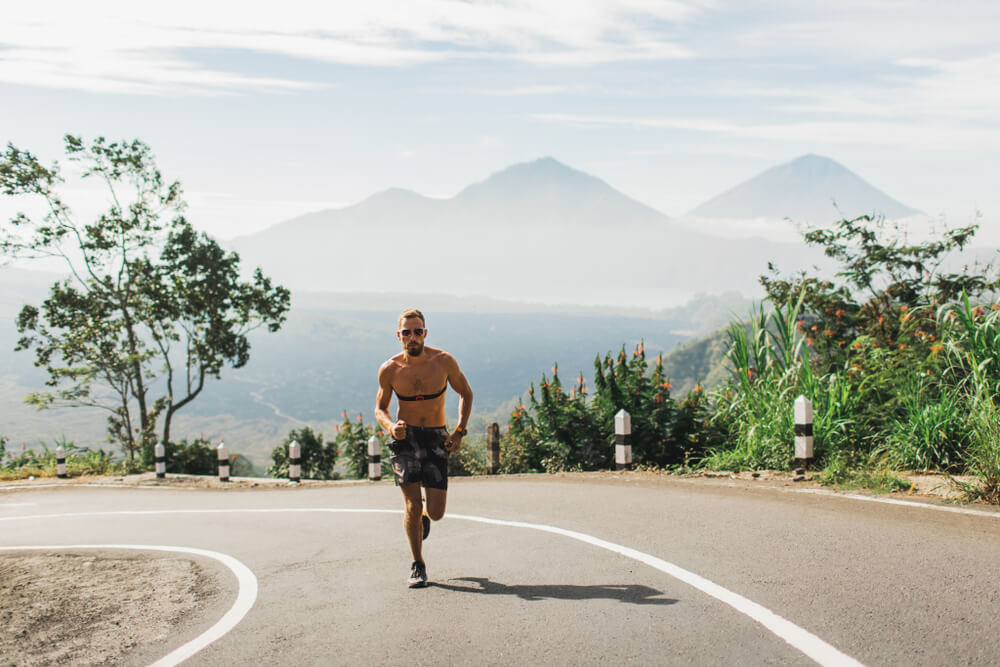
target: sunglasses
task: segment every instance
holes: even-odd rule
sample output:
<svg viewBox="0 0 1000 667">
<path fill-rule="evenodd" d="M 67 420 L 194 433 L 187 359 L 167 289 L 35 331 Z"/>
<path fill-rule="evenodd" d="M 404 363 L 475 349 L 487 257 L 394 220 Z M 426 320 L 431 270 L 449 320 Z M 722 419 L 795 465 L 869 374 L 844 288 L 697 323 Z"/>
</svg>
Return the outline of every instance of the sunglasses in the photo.
<svg viewBox="0 0 1000 667">
<path fill-rule="evenodd" d="M 419 337 L 423 335 L 427 331 L 423 328 L 419 328 L 409 329 L 404 328 L 399 330 L 400 336 L 407 337 L 411 336 Z"/>
</svg>

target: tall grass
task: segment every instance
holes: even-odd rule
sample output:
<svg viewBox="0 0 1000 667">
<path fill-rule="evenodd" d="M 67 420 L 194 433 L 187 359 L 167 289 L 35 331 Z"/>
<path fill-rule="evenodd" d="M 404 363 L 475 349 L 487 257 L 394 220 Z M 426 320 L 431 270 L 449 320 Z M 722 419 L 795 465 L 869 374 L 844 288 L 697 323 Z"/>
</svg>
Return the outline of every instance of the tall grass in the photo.
<svg viewBox="0 0 1000 667">
<path fill-rule="evenodd" d="M 952 365 L 950 371 L 966 389 L 966 406 L 969 435 L 966 461 L 967 471 L 977 476 L 981 482 L 978 486 L 964 485 L 967 495 L 1000 504 L 1000 411 L 997 404 L 997 397 L 1000 390 L 1000 307 L 994 305 L 989 309 L 982 307 L 973 307 L 964 291 L 957 305 L 939 310 L 939 321 Z"/>
</svg>

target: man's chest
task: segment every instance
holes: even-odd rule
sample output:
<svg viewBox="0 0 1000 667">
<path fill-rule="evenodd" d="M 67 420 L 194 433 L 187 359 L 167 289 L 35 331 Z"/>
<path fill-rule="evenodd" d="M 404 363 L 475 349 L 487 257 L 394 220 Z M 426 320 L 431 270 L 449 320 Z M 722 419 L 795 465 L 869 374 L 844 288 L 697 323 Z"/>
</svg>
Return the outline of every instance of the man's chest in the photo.
<svg viewBox="0 0 1000 667">
<path fill-rule="evenodd" d="M 435 364 L 433 365 L 423 365 L 417 368 L 401 366 L 394 375 L 392 384 L 393 388 L 397 393 L 407 395 L 417 395 L 434 393 L 439 391 L 447 385 L 447 375 L 445 370 L 442 366 Z"/>
</svg>

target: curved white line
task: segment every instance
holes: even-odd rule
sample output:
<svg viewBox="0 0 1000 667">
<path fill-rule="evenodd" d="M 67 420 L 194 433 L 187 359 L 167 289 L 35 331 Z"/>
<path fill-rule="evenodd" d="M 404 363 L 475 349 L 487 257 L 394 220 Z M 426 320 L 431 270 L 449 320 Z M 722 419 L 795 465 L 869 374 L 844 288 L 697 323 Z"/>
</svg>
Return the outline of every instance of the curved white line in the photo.
<svg viewBox="0 0 1000 667">
<path fill-rule="evenodd" d="M 258 582 L 253 572 L 240 561 L 226 554 L 198 548 L 171 546 L 104 544 L 82 544 L 76 545 L 0 546 L 1 551 L 28 550 L 54 550 L 121 549 L 183 553 L 214 559 L 229 568 L 238 580 L 238 594 L 235 602 L 222 618 L 200 635 L 155 662 L 151 667 L 172 667 L 189 658 L 226 634 L 241 621 L 254 604 L 258 593 Z"/>
<path fill-rule="evenodd" d="M 502 520 L 469 515 L 449 514 L 450 518 L 503 526 L 532 529 L 564 536 L 616 553 L 648 565 L 693 587 L 729 606 L 759 623 L 793 647 L 823 666 L 847 666 L 859 667 L 863 665 L 811 633 L 764 607 L 701 576 L 654 556 L 583 533 L 546 525 Z M 145 510 L 51 514 L 17 517 L 0 517 L 0 521 L 107 516 L 141 516 L 175 514 L 282 513 L 326 512 L 331 513 L 372 513 L 401 514 L 403 510 L 331 508 L 254 508 L 250 509 L 213 509 Z"/>
</svg>

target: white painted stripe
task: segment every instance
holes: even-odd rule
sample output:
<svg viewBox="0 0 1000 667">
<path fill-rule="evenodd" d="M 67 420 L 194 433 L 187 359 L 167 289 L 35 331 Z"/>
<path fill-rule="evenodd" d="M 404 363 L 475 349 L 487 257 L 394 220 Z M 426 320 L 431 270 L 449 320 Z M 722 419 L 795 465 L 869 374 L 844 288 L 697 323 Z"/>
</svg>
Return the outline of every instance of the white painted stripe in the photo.
<svg viewBox="0 0 1000 667">
<path fill-rule="evenodd" d="M 557 534 L 602 548 L 646 564 L 683 582 L 722 602 L 759 623 L 792 646 L 823 666 L 858 666 L 862 664 L 806 630 L 794 624 L 764 607 L 701 576 L 654 556 L 582 533 L 546 525 L 501 520 L 465 515 L 449 514 L 449 518 L 460 519 L 504 526 L 527 528 Z"/>
<path fill-rule="evenodd" d="M 996 519 L 1000 517 L 1000 512 L 994 512 L 943 505 L 872 496 L 867 496 L 859 494 L 848 494 L 822 489 L 788 489 L 792 492 L 826 496 L 901 506 L 974 516 L 987 517 Z"/>
<path fill-rule="evenodd" d="M 63 550 L 119 549 L 183 553 L 210 558 L 220 562 L 231 570 L 238 580 L 238 592 L 236 600 L 233 605 L 220 620 L 200 635 L 170 653 L 154 663 L 151 667 L 172 667 L 189 658 L 223 636 L 239 623 L 252 607 L 258 595 L 258 583 L 254 573 L 241 562 L 229 555 L 204 549 L 174 546 L 103 544 L 74 545 L 0 546 L 0 550 Z"/>
<path fill-rule="evenodd" d="M 532 529 L 564 536 L 616 553 L 648 565 L 693 587 L 720 601 L 762 625 L 787 643 L 823 666 L 861 666 L 861 664 L 811 633 L 758 604 L 711 581 L 671 563 L 651 555 L 579 532 L 546 525 L 486 518 L 471 515 L 449 514 L 450 518 L 503 526 Z M 51 514 L 20 517 L 1 517 L 0 521 L 109 516 L 138 516 L 180 514 L 232 514 L 239 513 L 266 514 L 319 512 L 330 513 L 359 513 L 402 514 L 403 510 L 391 509 L 307 508 L 255 508 L 251 509 L 210 509 L 144 510 Z"/>
</svg>

